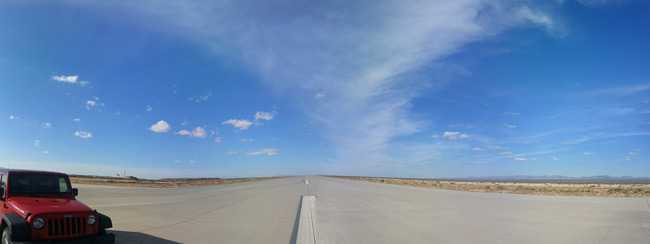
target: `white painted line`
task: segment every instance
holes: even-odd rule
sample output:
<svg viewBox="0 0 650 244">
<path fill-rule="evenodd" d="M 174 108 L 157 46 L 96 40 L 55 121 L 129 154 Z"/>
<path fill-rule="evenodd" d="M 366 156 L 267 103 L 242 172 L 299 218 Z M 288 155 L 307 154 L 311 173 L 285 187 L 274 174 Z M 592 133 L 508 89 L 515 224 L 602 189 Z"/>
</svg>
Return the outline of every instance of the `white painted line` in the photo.
<svg viewBox="0 0 650 244">
<path fill-rule="evenodd" d="M 305 180 L 304 184 L 310 184 L 309 180 Z"/>
<path fill-rule="evenodd" d="M 315 235 L 313 223 L 313 210 L 315 206 L 316 199 L 315 196 L 302 196 L 302 201 L 298 229 L 296 244 L 315 244 Z"/>
</svg>

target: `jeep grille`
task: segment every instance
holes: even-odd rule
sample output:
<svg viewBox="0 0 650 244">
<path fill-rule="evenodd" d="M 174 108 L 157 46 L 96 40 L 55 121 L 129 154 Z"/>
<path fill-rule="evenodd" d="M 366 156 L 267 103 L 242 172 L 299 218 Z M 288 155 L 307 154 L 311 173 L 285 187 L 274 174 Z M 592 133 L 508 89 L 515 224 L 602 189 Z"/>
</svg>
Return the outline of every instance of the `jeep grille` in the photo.
<svg viewBox="0 0 650 244">
<path fill-rule="evenodd" d="M 51 218 L 47 220 L 48 236 L 53 237 L 64 237 L 69 236 L 82 235 L 86 233 L 86 217 L 65 217 L 61 218 Z"/>
</svg>

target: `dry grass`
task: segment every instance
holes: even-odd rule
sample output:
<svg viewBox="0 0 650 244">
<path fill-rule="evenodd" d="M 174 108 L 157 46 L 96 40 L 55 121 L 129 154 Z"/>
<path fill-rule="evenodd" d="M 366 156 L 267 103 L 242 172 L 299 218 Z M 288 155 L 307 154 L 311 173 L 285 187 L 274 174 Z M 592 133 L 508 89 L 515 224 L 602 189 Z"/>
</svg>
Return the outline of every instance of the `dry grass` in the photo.
<svg viewBox="0 0 650 244">
<path fill-rule="evenodd" d="M 463 181 L 430 180 L 416 179 L 389 178 L 367 177 L 339 176 L 327 176 L 329 177 L 378 183 L 401 185 L 430 188 L 464 191 L 523 194 L 544 195 L 579 196 L 610 197 L 650 197 L 650 184 L 626 183 L 549 183 L 537 182 L 533 183 L 519 182 L 497 182 Z"/>
<path fill-rule="evenodd" d="M 236 183 L 281 178 L 279 177 L 270 177 L 248 178 L 221 179 L 217 178 L 181 178 L 167 179 L 153 180 L 129 178 L 107 177 L 79 176 L 77 175 L 70 175 L 70 180 L 72 184 L 85 184 L 102 185 L 117 186 L 140 187 L 165 188 L 173 188 L 188 187 L 205 186 Z"/>
</svg>

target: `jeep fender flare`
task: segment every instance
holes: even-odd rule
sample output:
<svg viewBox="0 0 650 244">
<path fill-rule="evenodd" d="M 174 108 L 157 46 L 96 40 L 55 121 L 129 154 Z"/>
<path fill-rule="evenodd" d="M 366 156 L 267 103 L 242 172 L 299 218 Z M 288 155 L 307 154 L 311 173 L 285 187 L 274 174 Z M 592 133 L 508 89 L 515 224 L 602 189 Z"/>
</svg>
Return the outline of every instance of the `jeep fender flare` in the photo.
<svg viewBox="0 0 650 244">
<path fill-rule="evenodd" d="M 30 228 L 29 224 L 26 220 L 15 213 L 7 213 L 2 216 L 2 224 L 1 222 L 2 227 L 9 227 L 11 230 L 12 240 L 26 240 L 30 238 Z"/>
<path fill-rule="evenodd" d="M 99 230 L 101 230 L 110 228 L 114 227 L 112 225 L 112 220 L 107 216 L 98 212 L 96 212 L 98 216 L 98 226 Z"/>
</svg>

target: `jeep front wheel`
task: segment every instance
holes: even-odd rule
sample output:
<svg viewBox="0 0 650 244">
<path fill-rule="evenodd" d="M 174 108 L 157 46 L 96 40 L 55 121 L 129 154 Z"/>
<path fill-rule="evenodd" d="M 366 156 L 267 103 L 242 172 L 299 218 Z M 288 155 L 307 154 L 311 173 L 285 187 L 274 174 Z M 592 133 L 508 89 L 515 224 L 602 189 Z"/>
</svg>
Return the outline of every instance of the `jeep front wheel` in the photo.
<svg viewBox="0 0 650 244">
<path fill-rule="evenodd" d="M 2 232 L 2 244 L 11 244 L 11 229 L 10 231 L 9 227 L 5 227 Z"/>
</svg>

